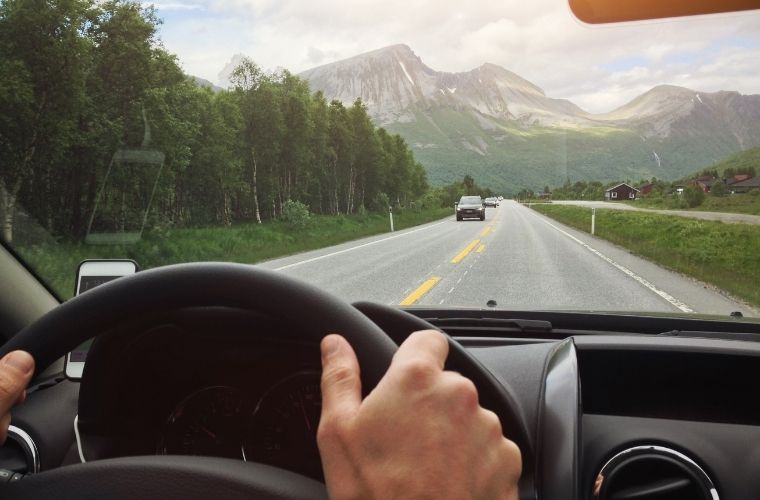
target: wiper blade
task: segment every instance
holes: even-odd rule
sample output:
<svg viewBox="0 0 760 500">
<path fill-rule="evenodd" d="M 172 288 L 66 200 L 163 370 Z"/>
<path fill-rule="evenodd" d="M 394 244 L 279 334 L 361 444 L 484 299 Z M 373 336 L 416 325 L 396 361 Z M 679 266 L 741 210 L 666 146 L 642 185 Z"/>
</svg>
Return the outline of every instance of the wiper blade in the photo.
<svg viewBox="0 0 760 500">
<path fill-rule="evenodd" d="M 474 324 L 481 327 L 487 327 L 510 328 L 518 330 L 524 333 L 551 333 L 553 328 L 552 324 L 548 321 L 540 320 L 511 319 L 472 317 L 470 318 L 436 318 L 434 321 L 437 326 L 471 326 Z"/>
<path fill-rule="evenodd" d="M 753 333 L 729 332 L 699 331 L 677 330 L 672 330 L 657 334 L 660 336 L 684 337 L 691 338 L 698 338 L 745 341 L 760 342 L 760 335 Z"/>
</svg>

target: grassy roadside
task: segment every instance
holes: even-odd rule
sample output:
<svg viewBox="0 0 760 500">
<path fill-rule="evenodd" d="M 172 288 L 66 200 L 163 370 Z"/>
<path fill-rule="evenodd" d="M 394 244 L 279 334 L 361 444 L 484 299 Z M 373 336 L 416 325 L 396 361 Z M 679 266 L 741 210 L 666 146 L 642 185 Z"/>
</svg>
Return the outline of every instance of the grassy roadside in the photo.
<svg viewBox="0 0 760 500">
<path fill-rule="evenodd" d="M 304 227 L 297 227 L 281 222 L 258 224 L 249 223 L 223 227 L 177 229 L 150 232 L 144 235 L 143 240 L 131 245 L 103 246 L 86 245 L 82 243 L 45 243 L 25 246 L 20 245 L 15 249 L 63 299 L 71 298 L 74 290 L 74 274 L 79 263 L 84 259 L 129 258 L 136 260 L 143 269 L 174 263 L 198 261 L 221 261 L 255 263 L 274 258 L 325 247 L 389 231 L 388 214 L 369 213 L 362 215 L 340 216 L 313 216 Z M 436 220 L 452 214 L 451 208 L 423 211 L 406 210 L 394 212 L 394 227 L 398 230 Z"/>
<path fill-rule="evenodd" d="M 683 208 L 675 206 L 671 198 L 641 198 L 633 202 L 625 202 L 632 206 L 642 208 L 663 209 L 667 210 L 672 209 L 698 211 L 737 213 L 755 215 L 760 215 L 760 191 L 756 191 L 744 194 L 727 195 L 723 197 L 717 197 L 708 195 L 700 206 L 693 208 Z"/>
<path fill-rule="evenodd" d="M 663 266 L 711 284 L 755 306 L 760 306 L 760 252 L 760 227 L 742 224 L 728 224 L 656 214 L 607 209 L 596 209 L 596 236 L 610 241 Z M 586 232 L 590 232 L 591 209 L 583 207 L 550 205 L 533 205 L 533 209 L 563 223 Z"/>
</svg>

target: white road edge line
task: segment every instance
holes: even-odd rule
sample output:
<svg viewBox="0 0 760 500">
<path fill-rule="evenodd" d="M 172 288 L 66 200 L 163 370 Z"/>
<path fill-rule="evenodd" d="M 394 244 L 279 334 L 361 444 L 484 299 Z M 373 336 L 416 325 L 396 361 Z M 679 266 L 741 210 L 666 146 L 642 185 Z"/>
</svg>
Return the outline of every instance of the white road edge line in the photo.
<svg viewBox="0 0 760 500">
<path fill-rule="evenodd" d="M 548 225 L 571 239 L 610 264 L 664 299 L 679 310 L 685 313 L 694 313 L 695 311 L 687 305 L 666 292 L 658 288 L 645 279 L 639 276 L 624 266 L 616 262 L 581 240 L 544 219 L 543 217 L 537 217 Z"/>
<path fill-rule="evenodd" d="M 385 238 L 373 241 L 338 251 L 326 254 L 312 258 L 290 264 L 274 269 L 276 271 L 280 271 L 284 270 L 305 264 L 317 261 L 337 255 L 345 253 L 365 247 L 390 240 L 408 235 L 420 231 L 426 230 L 450 221 L 447 218 L 446 220 L 430 225 Z"/>
</svg>

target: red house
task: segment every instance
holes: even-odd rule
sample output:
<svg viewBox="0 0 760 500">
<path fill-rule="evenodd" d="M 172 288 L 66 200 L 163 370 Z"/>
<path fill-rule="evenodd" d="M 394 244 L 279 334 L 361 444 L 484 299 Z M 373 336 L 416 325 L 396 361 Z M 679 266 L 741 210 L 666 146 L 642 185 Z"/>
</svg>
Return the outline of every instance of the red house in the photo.
<svg viewBox="0 0 760 500">
<path fill-rule="evenodd" d="M 605 190 L 605 200 L 611 201 L 622 200 L 631 200 L 636 199 L 637 194 L 641 191 L 638 189 L 625 183 L 622 183 Z"/>
</svg>

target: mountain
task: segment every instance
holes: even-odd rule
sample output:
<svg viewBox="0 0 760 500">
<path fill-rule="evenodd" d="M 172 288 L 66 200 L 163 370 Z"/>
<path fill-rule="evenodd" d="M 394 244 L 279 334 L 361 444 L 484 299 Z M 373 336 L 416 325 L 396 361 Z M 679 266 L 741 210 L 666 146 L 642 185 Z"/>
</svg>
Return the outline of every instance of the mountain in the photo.
<svg viewBox="0 0 760 500">
<path fill-rule="evenodd" d="M 706 93 L 669 85 L 657 86 L 623 106 L 606 114 L 589 114 L 569 100 L 550 98 L 541 88 L 505 68 L 487 63 L 467 72 L 451 73 L 432 70 L 406 45 L 395 45 L 311 69 L 300 74 L 314 89 L 323 91 L 328 99 L 337 99 L 348 105 L 360 97 L 376 122 L 390 131 L 402 135 L 413 148 L 418 159 L 426 166 L 430 180 L 435 184 L 459 180 L 466 174 L 473 175 L 479 183 L 508 192 L 515 192 L 521 188 L 560 184 L 567 180 L 593 179 L 598 180 L 636 179 L 652 177 L 675 179 L 738 151 L 760 145 L 760 96 L 726 92 Z"/>
<path fill-rule="evenodd" d="M 189 75 L 198 87 L 207 87 L 216 92 L 223 90 L 221 87 L 215 85 L 211 82 L 207 80 L 200 77 Z"/>
</svg>

